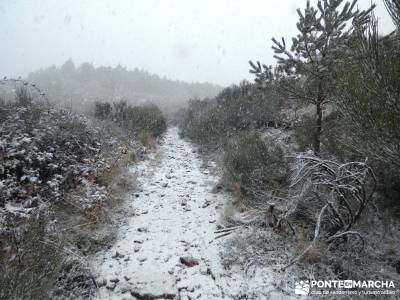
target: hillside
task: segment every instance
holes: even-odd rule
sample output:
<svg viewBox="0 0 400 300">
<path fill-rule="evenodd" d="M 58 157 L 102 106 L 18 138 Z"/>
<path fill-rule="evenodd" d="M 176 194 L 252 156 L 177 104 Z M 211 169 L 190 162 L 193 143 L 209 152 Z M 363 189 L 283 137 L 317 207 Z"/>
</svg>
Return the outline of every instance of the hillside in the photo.
<svg viewBox="0 0 400 300">
<path fill-rule="evenodd" d="M 189 83 L 160 77 L 143 70 L 129 70 L 119 65 L 115 68 L 109 67 L 95 67 L 89 63 L 84 63 L 79 66 L 75 66 L 71 59 L 69 60 L 60 67 L 53 66 L 28 74 L 27 81 L 36 83 L 47 93 L 50 98 L 57 102 L 64 102 L 68 98 L 67 105 L 86 110 L 95 101 L 99 101 L 112 102 L 118 100 L 125 100 L 132 104 L 146 102 L 153 102 L 159 106 L 164 110 L 168 111 L 175 110 L 182 106 L 189 98 L 202 98 L 215 96 L 222 88 L 216 85 L 208 83 Z"/>
</svg>

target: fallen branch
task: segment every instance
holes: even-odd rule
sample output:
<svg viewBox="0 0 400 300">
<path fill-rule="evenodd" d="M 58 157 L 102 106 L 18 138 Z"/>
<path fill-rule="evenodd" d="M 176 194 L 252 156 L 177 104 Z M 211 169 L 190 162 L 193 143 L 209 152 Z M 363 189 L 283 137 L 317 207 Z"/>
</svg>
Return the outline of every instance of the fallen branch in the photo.
<svg viewBox="0 0 400 300">
<path fill-rule="evenodd" d="M 239 226 L 230 227 L 214 231 L 215 234 L 219 233 L 228 232 L 228 231 L 230 232 L 242 227 L 243 227 L 243 225 L 239 225 Z"/>
<path fill-rule="evenodd" d="M 232 231 L 228 232 L 222 234 L 215 237 L 215 239 L 221 238 L 228 235 L 232 233 Z"/>
<path fill-rule="evenodd" d="M 152 294 L 150 293 L 146 293 L 142 294 L 138 292 L 132 291 L 130 291 L 131 295 L 138 299 L 142 300 L 146 300 L 165 299 L 171 299 L 171 300 L 175 299 L 176 295 L 171 293 L 165 293 L 157 295 Z"/>
<path fill-rule="evenodd" d="M 337 239 L 341 237 L 343 237 L 349 235 L 355 235 L 361 240 L 362 244 L 362 248 L 364 248 L 365 242 L 363 238 L 359 232 L 353 231 L 345 231 L 347 232 L 338 233 L 332 236 L 327 239 L 327 242 L 332 242 Z"/>
</svg>

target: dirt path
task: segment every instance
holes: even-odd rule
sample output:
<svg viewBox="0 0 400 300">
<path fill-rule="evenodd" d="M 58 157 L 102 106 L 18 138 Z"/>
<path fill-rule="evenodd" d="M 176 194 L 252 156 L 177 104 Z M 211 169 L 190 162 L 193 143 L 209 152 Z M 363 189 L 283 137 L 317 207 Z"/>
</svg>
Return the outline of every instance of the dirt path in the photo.
<svg viewBox="0 0 400 300">
<path fill-rule="evenodd" d="M 179 138 L 176 128 L 171 128 L 166 135 L 165 141 L 153 159 L 149 159 L 134 166 L 131 172 L 137 172 L 140 184 L 140 190 L 132 196 L 126 207 L 128 218 L 127 224 L 121 226 L 120 232 L 116 245 L 95 259 L 94 267 L 100 282 L 107 284 L 99 289 L 95 299 L 134 299 L 132 295 L 139 297 L 149 293 L 154 296 L 162 294 L 165 299 L 175 294 L 175 299 L 229 299 L 240 294 L 244 284 L 243 279 L 234 273 L 228 274 L 220 264 L 220 255 L 223 251 L 222 240 L 214 240 L 216 227 L 221 222 L 220 218 L 227 195 L 222 193 L 212 193 L 211 190 L 218 179 L 210 175 L 207 169 L 201 167 L 201 161 L 189 143 Z M 189 263 L 199 263 L 193 267 L 189 267 L 182 263 L 181 258 L 188 258 Z"/>
</svg>

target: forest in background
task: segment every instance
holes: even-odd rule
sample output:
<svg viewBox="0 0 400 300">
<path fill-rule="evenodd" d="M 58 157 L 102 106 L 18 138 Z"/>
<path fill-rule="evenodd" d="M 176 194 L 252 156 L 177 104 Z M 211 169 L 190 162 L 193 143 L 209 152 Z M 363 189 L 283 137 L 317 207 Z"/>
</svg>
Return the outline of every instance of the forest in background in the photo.
<svg viewBox="0 0 400 300">
<path fill-rule="evenodd" d="M 143 70 L 128 70 L 120 65 L 114 68 L 110 67 L 95 67 L 89 63 L 83 63 L 76 67 L 72 60 L 68 60 L 60 67 L 53 66 L 28 74 L 27 81 L 36 83 L 43 89 L 54 102 L 59 103 L 63 106 L 71 106 L 76 110 L 83 111 L 90 111 L 92 105 L 95 101 L 110 102 L 125 100 L 132 104 L 142 104 L 148 102 L 156 104 L 164 111 L 169 112 L 174 111 L 185 104 L 189 98 L 197 97 L 201 98 L 214 96 L 222 89 L 219 86 L 207 83 L 188 83 L 169 79 L 155 75 Z"/>
</svg>

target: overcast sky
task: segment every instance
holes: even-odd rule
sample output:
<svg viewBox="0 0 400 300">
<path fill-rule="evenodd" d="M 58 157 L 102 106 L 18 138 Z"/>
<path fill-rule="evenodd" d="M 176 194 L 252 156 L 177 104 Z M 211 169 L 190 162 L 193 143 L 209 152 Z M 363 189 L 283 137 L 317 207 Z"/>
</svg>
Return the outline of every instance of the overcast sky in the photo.
<svg viewBox="0 0 400 300">
<path fill-rule="evenodd" d="M 252 79 L 248 71 L 248 59 L 259 60 L 268 64 L 273 64 L 270 38 L 284 36 L 289 38 L 295 34 L 297 18 L 296 8 L 305 6 L 306 0 L 58 0 L 0 0 L 0 45 L 1 49 L 0 74 L 10 76 L 26 75 L 30 71 L 51 65 L 60 65 L 70 57 L 78 64 L 84 62 L 91 62 L 96 66 L 104 65 L 113 66 L 120 64 L 130 69 L 141 68 L 168 78 L 190 81 L 206 81 L 223 85 L 236 83 L 245 78 Z M 383 0 L 378 0 L 376 14 L 380 19 L 380 30 L 386 32 L 392 30 L 393 26 L 383 4 Z M 359 6 L 366 7 L 370 4 L 370 0 L 359 0 Z"/>
</svg>

